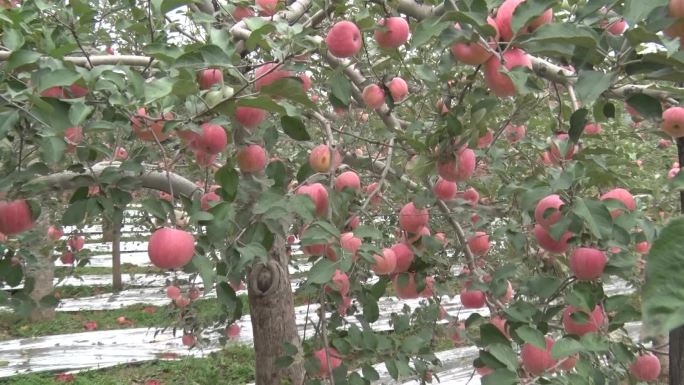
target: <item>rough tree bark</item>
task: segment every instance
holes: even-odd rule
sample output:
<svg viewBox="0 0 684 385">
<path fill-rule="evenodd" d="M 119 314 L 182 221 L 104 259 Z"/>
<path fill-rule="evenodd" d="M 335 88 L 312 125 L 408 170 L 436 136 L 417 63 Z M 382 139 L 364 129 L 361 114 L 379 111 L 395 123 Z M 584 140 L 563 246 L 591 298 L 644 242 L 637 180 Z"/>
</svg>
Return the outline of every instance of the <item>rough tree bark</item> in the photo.
<svg viewBox="0 0 684 385">
<path fill-rule="evenodd" d="M 54 263 L 52 259 L 51 248 L 46 248 L 42 245 L 38 245 L 31 250 L 36 260 L 26 263 L 25 276 L 26 280 L 31 282 L 31 290 L 28 296 L 35 302 L 36 306 L 31 312 L 29 319 L 31 322 L 35 322 L 47 320 L 54 318 L 55 311 L 53 307 L 43 306 L 40 301 L 44 297 L 53 293 L 54 287 Z M 48 220 L 46 216 L 42 216 L 37 222 L 33 230 L 37 231 L 46 232 L 48 227 Z"/>
<path fill-rule="evenodd" d="M 684 326 L 680 326 L 670 332 L 669 337 L 669 385 L 679 385 L 684 384 Z M 680 164 L 684 164 L 684 142 L 684 138 L 677 138 L 678 159 Z M 680 212 L 684 213 L 684 190 L 680 194 Z"/>
<path fill-rule="evenodd" d="M 113 291 L 116 292 L 123 290 L 121 271 L 121 251 L 120 247 L 121 231 L 122 224 L 117 221 L 107 221 L 109 224 L 111 232 L 112 254 L 112 281 Z"/>
<path fill-rule="evenodd" d="M 287 383 L 298 385 L 303 383 L 304 377 L 304 369 L 301 362 L 296 362 L 286 369 L 279 369 L 274 362 L 283 355 L 282 350 L 282 342 L 288 342 L 300 349 L 300 342 L 295 321 L 294 304 L 287 265 L 288 259 L 285 250 L 285 240 L 277 236 L 267 264 L 260 263 L 254 264 L 248 278 L 248 294 L 256 357 L 256 385 L 273 385 Z"/>
</svg>

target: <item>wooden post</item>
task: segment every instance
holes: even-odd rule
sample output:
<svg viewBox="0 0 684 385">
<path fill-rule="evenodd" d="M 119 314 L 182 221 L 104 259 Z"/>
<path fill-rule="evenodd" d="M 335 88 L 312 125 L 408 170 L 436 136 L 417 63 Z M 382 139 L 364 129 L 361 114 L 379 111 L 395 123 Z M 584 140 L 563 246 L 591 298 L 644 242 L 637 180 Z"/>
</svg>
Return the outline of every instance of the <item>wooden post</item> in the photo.
<svg viewBox="0 0 684 385">
<path fill-rule="evenodd" d="M 680 385 L 684 384 L 684 326 L 680 326 L 670 332 L 669 337 L 669 385 Z M 684 164 L 684 138 L 678 138 L 677 141 L 678 159 L 680 164 Z M 684 191 L 680 191 L 680 212 L 684 214 Z"/>
<path fill-rule="evenodd" d="M 110 222 L 112 236 L 111 240 L 112 244 L 112 281 L 113 291 L 116 292 L 123 290 L 121 270 L 121 252 L 120 245 L 122 222 L 121 220 L 116 219 Z"/>
</svg>

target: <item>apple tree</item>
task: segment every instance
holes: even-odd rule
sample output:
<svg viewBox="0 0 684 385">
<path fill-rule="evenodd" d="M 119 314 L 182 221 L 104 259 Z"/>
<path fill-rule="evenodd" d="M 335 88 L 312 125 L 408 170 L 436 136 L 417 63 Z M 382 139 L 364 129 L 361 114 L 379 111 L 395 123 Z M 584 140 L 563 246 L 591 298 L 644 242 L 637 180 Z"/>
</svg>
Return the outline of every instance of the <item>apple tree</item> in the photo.
<svg viewBox="0 0 684 385">
<path fill-rule="evenodd" d="M 248 312 L 252 323 L 257 384 L 302 383 L 367 384 L 379 377 L 372 365 L 383 361 L 392 378 L 416 377 L 427 383 L 438 379 L 439 361 L 434 354 L 442 342 L 477 345 L 479 354 L 473 365 L 485 384 L 590 384 L 665 380 L 678 385 L 684 377 L 684 332 L 680 329 L 683 292 L 677 193 L 684 185 L 680 172 L 684 111 L 679 105 L 684 67 L 679 41 L 684 38 L 682 1 L 595 0 L 317 1 L 219 1 L 197 0 L 1 1 L 0 157 L 2 161 L 0 229 L 3 235 L 0 281 L 13 287 L 25 281 L 23 292 L 0 300 L 34 319 L 50 317 L 52 271 L 56 248 L 77 249 L 78 242 L 55 246 L 57 228 L 106 221 L 119 232 L 126 208 L 137 203 L 150 218 L 149 259 L 156 267 L 192 273 L 201 279 L 205 292 L 215 289 L 222 315 L 215 325 L 224 328 Z M 168 288 L 179 313 L 191 314 L 197 293 Z M 182 317 L 183 343 L 202 346 L 202 326 Z M 307 303 L 311 311 L 302 330 L 296 323 L 295 298 Z M 311 265 L 294 288 L 289 269 L 307 263 Z M 236 296 L 241 281 L 247 285 L 249 309 Z M 387 312 L 388 297 L 397 297 L 408 305 Z M 463 309 L 448 311 L 441 303 L 458 297 Z M 643 339 L 627 332 L 643 320 Z M 88 264 L 78 254 L 66 262 Z"/>
</svg>

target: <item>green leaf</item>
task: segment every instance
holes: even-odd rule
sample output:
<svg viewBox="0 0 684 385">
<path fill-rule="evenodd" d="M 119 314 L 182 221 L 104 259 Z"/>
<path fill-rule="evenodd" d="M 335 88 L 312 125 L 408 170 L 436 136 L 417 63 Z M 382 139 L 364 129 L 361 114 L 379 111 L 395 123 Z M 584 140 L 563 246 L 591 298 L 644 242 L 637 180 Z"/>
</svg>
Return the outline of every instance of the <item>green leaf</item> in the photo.
<svg viewBox="0 0 684 385">
<path fill-rule="evenodd" d="M 330 86 L 332 94 L 341 102 L 346 106 L 351 102 L 352 89 L 351 84 L 347 77 L 340 73 L 337 73 L 329 79 L 328 84 Z"/>
<path fill-rule="evenodd" d="M 623 15 L 626 20 L 630 25 L 634 25 L 645 20 L 650 13 L 657 7 L 663 7 L 668 5 L 668 0 L 651 0 L 647 1 L 639 0 L 625 0 L 625 7 Z"/>
<path fill-rule="evenodd" d="M 411 39 L 411 45 L 414 47 L 420 47 L 422 46 L 434 37 L 438 35 L 447 28 L 453 25 L 453 22 L 449 21 L 441 21 L 443 18 L 437 18 L 435 19 L 425 19 L 421 21 L 413 31 Z"/>
<path fill-rule="evenodd" d="M 424 347 L 426 341 L 418 335 L 411 335 L 406 338 L 402 343 L 401 350 L 408 354 L 417 354 L 420 350 L 420 349 Z"/>
<path fill-rule="evenodd" d="M 74 126 L 81 126 L 84 121 L 94 110 L 94 108 L 82 102 L 78 102 L 71 105 L 69 112 L 69 118 L 71 122 Z"/>
<path fill-rule="evenodd" d="M 281 124 L 284 132 L 291 138 L 295 140 L 302 141 L 307 141 L 312 139 L 306 130 L 305 126 L 301 119 L 296 117 L 286 116 L 281 116 Z"/>
<path fill-rule="evenodd" d="M 36 51 L 22 50 L 13 51 L 10 55 L 7 64 L 7 70 L 11 71 L 27 64 L 32 64 L 38 61 L 41 56 L 41 54 Z"/>
<path fill-rule="evenodd" d="M 67 147 L 66 142 L 62 138 L 58 138 L 53 136 L 50 136 L 42 138 L 41 142 L 42 158 L 46 163 L 51 164 L 58 163 L 63 157 Z"/>
<path fill-rule="evenodd" d="M 645 283 L 642 290 L 642 303 L 643 324 L 649 336 L 663 335 L 684 324 L 684 246 L 684 216 L 671 221 L 662 231 L 659 237 L 654 241 L 649 253 L 646 268 L 646 274 Z"/>
<path fill-rule="evenodd" d="M 657 99 L 648 95 L 642 94 L 634 94 L 626 99 L 627 104 L 634 108 L 637 112 L 645 118 L 653 120 L 661 119 L 662 115 L 662 107 L 661 102 Z"/>
<path fill-rule="evenodd" d="M 203 285 L 205 289 L 205 293 L 209 292 L 214 285 L 216 274 L 212 261 L 204 255 L 195 254 L 191 262 L 193 266 L 199 273 L 202 279 Z"/>
<path fill-rule="evenodd" d="M 515 371 L 504 369 L 497 369 L 492 373 L 486 376 L 481 378 L 481 385 L 513 385 L 518 384 L 518 377 Z"/>
<path fill-rule="evenodd" d="M 20 115 L 18 110 L 9 110 L 7 111 L 0 112 L 0 139 L 4 138 L 11 129 L 13 129 L 19 120 Z"/>
<path fill-rule="evenodd" d="M 308 281 L 317 284 L 321 284 L 328 283 L 331 279 L 337 267 L 336 263 L 333 262 L 326 258 L 323 258 L 314 264 L 308 273 Z"/>
<path fill-rule="evenodd" d="M 590 105 L 605 91 L 612 85 L 613 73 L 605 73 L 597 71 L 580 71 L 577 83 L 576 84 L 576 91 L 578 99 L 586 106 Z"/>
<path fill-rule="evenodd" d="M 542 15 L 546 11 L 558 2 L 555 0 L 528 0 L 521 3 L 515 8 L 511 22 L 511 30 L 516 33 L 538 16 Z"/>
<path fill-rule="evenodd" d="M 161 79 L 156 79 L 150 82 L 145 83 L 144 87 L 144 91 L 146 103 L 151 103 L 157 100 L 167 96 L 171 94 L 173 90 L 174 83 L 171 79 L 167 78 L 163 78 Z"/>
<path fill-rule="evenodd" d="M 72 225 L 76 225 L 82 222 L 85 217 L 88 200 L 79 200 L 70 204 L 64 213 L 62 217 L 62 224 L 67 226 Z"/>
<path fill-rule="evenodd" d="M 76 72 L 71 70 L 65 69 L 50 70 L 50 69 L 45 68 L 37 71 L 32 74 L 32 83 L 36 88 L 39 93 L 49 88 L 59 86 L 69 86 L 82 77 Z"/>
<path fill-rule="evenodd" d="M 166 221 L 167 217 L 167 213 L 160 199 L 152 198 L 147 198 L 142 201 L 143 208 L 149 213 L 158 218 L 162 220 Z"/>
<path fill-rule="evenodd" d="M 557 360 L 566 357 L 571 356 L 577 353 L 582 352 L 584 348 L 579 342 L 574 339 L 565 337 L 555 342 L 551 350 L 552 358 Z"/>
<path fill-rule="evenodd" d="M 594 236 L 599 239 L 603 239 L 610 236 L 612 233 L 612 219 L 608 210 L 601 202 L 582 199 L 578 197 L 575 201 L 574 213 L 584 220 L 585 223 Z"/>
<path fill-rule="evenodd" d="M 544 334 L 538 330 L 531 327 L 527 325 L 523 325 L 515 330 L 515 334 L 522 340 L 535 346 L 541 349 L 546 349 L 546 340 Z"/>
<path fill-rule="evenodd" d="M 238 187 L 239 181 L 239 175 L 236 170 L 227 163 L 218 170 L 215 175 L 215 179 L 217 183 L 221 186 L 220 192 L 222 199 L 228 202 L 232 202 L 235 198 L 237 194 Z"/>
<path fill-rule="evenodd" d="M 512 371 L 515 371 L 518 365 L 518 356 L 513 350 L 510 345 L 501 344 L 497 344 L 489 345 L 488 350 L 490 354 Z"/>
<path fill-rule="evenodd" d="M 3 43 L 6 48 L 12 51 L 14 51 L 22 47 L 25 41 L 23 35 L 17 30 L 12 28 L 8 28 L 4 30 Z"/>
<path fill-rule="evenodd" d="M 590 112 L 585 108 L 581 108 L 576 111 L 571 115 L 570 120 L 570 125 L 569 136 L 572 142 L 577 143 L 588 121 L 587 117 Z"/>
<path fill-rule="evenodd" d="M 309 98 L 304 90 L 300 78 L 281 78 L 270 84 L 261 88 L 260 92 L 264 95 L 270 95 L 277 98 L 280 97 L 291 100 L 310 108 L 314 109 L 318 108 Z"/>
</svg>

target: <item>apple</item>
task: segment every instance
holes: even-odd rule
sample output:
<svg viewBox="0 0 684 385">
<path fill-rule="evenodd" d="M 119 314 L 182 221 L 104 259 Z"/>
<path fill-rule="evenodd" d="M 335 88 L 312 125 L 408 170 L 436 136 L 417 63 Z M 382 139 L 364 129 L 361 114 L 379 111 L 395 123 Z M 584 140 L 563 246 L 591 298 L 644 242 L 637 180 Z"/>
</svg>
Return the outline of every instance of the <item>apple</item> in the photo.
<svg viewBox="0 0 684 385">
<path fill-rule="evenodd" d="M 580 280 L 587 281 L 591 281 L 599 279 L 602 275 L 607 262 L 607 258 L 604 252 L 594 248 L 582 247 L 574 250 L 570 257 L 570 267 L 574 275 Z"/>
<path fill-rule="evenodd" d="M 396 77 L 391 80 L 387 86 L 394 102 L 400 102 L 404 100 L 408 95 L 409 91 L 407 83 L 400 77 Z"/>
<path fill-rule="evenodd" d="M 297 190 L 296 194 L 302 194 L 307 195 L 311 198 L 314 203 L 317 215 L 322 216 L 327 213 L 329 201 L 329 197 L 328 193 L 326 189 L 322 184 L 318 183 L 313 184 L 300 186 Z"/>
<path fill-rule="evenodd" d="M 382 201 L 382 194 L 379 190 L 371 199 L 370 204 L 373 205 L 380 205 Z M 366 194 L 371 195 L 374 190 L 378 189 L 379 184 L 377 182 L 373 182 L 367 186 L 365 190 Z"/>
<path fill-rule="evenodd" d="M 78 251 L 82 250 L 85 244 L 85 238 L 82 236 L 71 236 L 68 241 L 68 245 L 72 251 L 78 252 Z"/>
<path fill-rule="evenodd" d="M 49 226 L 48 230 L 47 231 L 47 236 L 50 241 L 56 241 L 60 239 L 64 234 L 63 230 L 61 228 L 54 226 Z"/>
<path fill-rule="evenodd" d="M 551 141 L 550 152 L 550 158 L 553 162 L 558 164 L 563 160 L 571 160 L 575 153 L 576 149 L 575 145 L 571 142 L 568 134 L 564 133 L 560 133 Z M 561 147 L 567 147 L 565 154 L 561 157 Z"/>
<path fill-rule="evenodd" d="M 684 3 L 680 0 L 670 0 L 668 6 L 669 16 L 675 18 L 680 18 L 684 17 Z"/>
<path fill-rule="evenodd" d="M 584 133 L 587 135 L 599 135 L 602 131 L 602 126 L 598 123 L 590 123 L 584 126 Z"/>
<path fill-rule="evenodd" d="M 212 207 L 211 202 L 219 202 L 221 199 L 219 195 L 212 191 L 213 192 L 204 193 L 200 199 L 200 206 L 202 210 L 207 211 Z"/>
<path fill-rule="evenodd" d="M 426 226 L 429 220 L 429 214 L 427 208 L 420 209 L 415 207 L 414 203 L 410 202 L 401 208 L 399 215 L 399 224 L 402 229 L 410 233 L 416 233 L 421 230 L 422 227 Z"/>
<path fill-rule="evenodd" d="M 470 237 L 467 241 L 469 247 L 474 256 L 482 256 L 486 255 L 490 247 L 490 244 L 488 236 L 485 232 L 476 232 L 474 236 Z"/>
<path fill-rule="evenodd" d="M 362 239 L 355 237 L 352 232 L 346 232 L 341 234 L 340 239 L 340 245 L 342 249 L 351 253 L 355 257 L 358 250 L 362 244 Z"/>
<path fill-rule="evenodd" d="M 209 154 L 202 151 L 195 151 L 194 153 L 196 161 L 200 167 L 208 167 L 212 165 L 213 165 L 214 161 L 216 160 L 217 156 L 216 154 Z"/>
<path fill-rule="evenodd" d="M 493 55 L 493 51 L 496 49 L 495 42 L 490 42 L 490 48 L 486 47 L 482 42 L 475 40 L 476 41 L 461 43 L 456 43 L 451 47 L 451 51 L 455 59 L 469 65 L 479 65 L 483 64 Z M 494 40 L 498 42 L 499 36 L 498 27 L 494 19 L 488 17 L 486 22 L 496 30 Z M 457 23 L 454 27 L 458 30 L 462 29 Z"/>
<path fill-rule="evenodd" d="M 457 322 L 449 324 L 449 330 L 451 339 L 454 344 L 459 345 L 464 342 L 465 330 L 465 324 L 461 321 L 457 321 Z"/>
<path fill-rule="evenodd" d="M 544 151 L 540 156 L 539 160 L 542 165 L 549 166 L 551 166 L 555 163 L 551 160 L 551 156 L 549 151 Z"/>
<path fill-rule="evenodd" d="M 163 132 L 165 121 L 173 119 L 174 115 L 171 113 L 166 113 L 160 118 L 151 118 L 146 112 L 145 108 L 138 108 L 136 115 L 130 116 L 131 125 L 133 132 L 140 140 L 153 142 L 166 140 L 171 135 L 168 133 Z"/>
<path fill-rule="evenodd" d="M 406 43 L 409 37 L 409 32 L 410 32 L 408 23 L 403 17 L 387 17 L 389 18 L 382 19 L 378 21 L 378 28 L 375 30 L 374 35 L 376 42 L 381 48 L 390 49 L 397 48 Z"/>
<path fill-rule="evenodd" d="M 317 172 L 326 173 L 330 171 L 331 165 L 331 151 L 328 145 L 324 144 L 320 144 L 313 148 L 309 156 L 309 164 L 313 170 Z M 332 153 L 335 165 L 333 166 L 336 168 L 339 164 L 341 160 L 339 153 L 336 150 Z"/>
<path fill-rule="evenodd" d="M 672 145 L 672 141 L 670 140 L 664 139 L 660 139 L 657 146 L 659 147 L 657 148 L 664 149 L 668 148 Z"/>
<path fill-rule="evenodd" d="M 492 131 L 488 129 L 485 134 L 478 139 L 477 149 L 484 149 L 490 146 L 494 139 L 493 133 Z"/>
<path fill-rule="evenodd" d="M 403 243 L 397 243 L 390 247 L 395 254 L 396 260 L 396 265 L 394 273 L 400 273 L 407 272 L 411 265 L 414 259 L 414 254 L 410 246 Z"/>
<path fill-rule="evenodd" d="M 370 267 L 375 273 L 377 275 L 386 275 L 394 272 L 396 267 L 396 256 L 394 252 L 391 248 L 386 248 L 382 250 L 382 255 L 375 255 L 375 264 Z"/>
<path fill-rule="evenodd" d="M 88 331 L 96 330 L 98 326 L 97 322 L 95 321 L 89 321 L 84 323 L 84 329 Z"/>
<path fill-rule="evenodd" d="M 267 86 L 280 79 L 284 78 L 293 77 L 293 72 L 281 69 L 282 65 L 277 63 L 267 63 L 255 69 L 255 87 L 258 92 L 262 87 Z"/>
<path fill-rule="evenodd" d="M 360 225 L 360 219 L 358 215 L 353 215 L 348 219 L 346 223 L 347 223 L 346 227 L 352 230 L 356 228 Z"/>
<path fill-rule="evenodd" d="M 240 327 L 237 323 L 232 323 L 231 325 L 226 328 L 226 337 L 230 339 L 233 339 L 238 337 L 240 333 L 241 328 Z"/>
<path fill-rule="evenodd" d="M 223 151 L 226 147 L 228 143 L 228 137 L 224 128 L 220 125 L 206 122 L 200 126 L 201 132 L 195 139 L 196 145 L 197 147 L 193 150 L 201 151 L 210 154 L 217 154 Z"/>
<path fill-rule="evenodd" d="M 70 127 L 65 129 L 64 137 L 68 145 L 75 146 L 81 144 L 84 138 L 83 133 L 83 129 L 80 127 Z"/>
<path fill-rule="evenodd" d="M 331 54 L 339 58 L 346 58 L 354 56 L 358 52 L 362 45 L 362 38 L 361 33 L 356 25 L 352 22 L 345 20 L 336 23 L 328 32 L 325 41 L 326 46 Z"/>
<path fill-rule="evenodd" d="M 171 285 L 166 288 L 166 293 L 167 297 L 173 300 L 181 296 L 181 289 L 175 285 Z"/>
<path fill-rule="evenodd" d="M 471 285 L 471 281 L 467 281 L 460 293 L 460 300 L 464 308 L 469 309 L 475 309 L 484 307 L 486 302 L 485 299 L 485 293 L 479 290 L 470 290 L 469 287 Z"/>
<path fill-rule="evenodd" d="M 513 81 L 509 78 L 507 74 L 500 72 L 501 66 L 501 62 L 498 57 L 492 56 L 485 64 L 484 74 L 486 84 L 492 91 L 496 95 L 500 97 L 513 96 L 517 93 Z M 503 60 L 505 69 L 509 71 L 518 67 L 526 67 L 532 70 L 532 63 L 530 57 L 523 50 L 516 48 L 511 48 L 503 53 Z"/>
<path fill-rule="evenodd" d="M 60 98 L 60 99 L 65 97 L 64 90 L 62 87 L 51 87 L 41 92 L 40 96 L 46 98 Z"/>
<path fill-rule="evenodd" d="M 333 348 L 328 348 L 324 349 L 321 349 L 315 352 L 314 351 L 314 356 L 320 363 L 318 378 L 327 378 L 330 374 L 328 368 L 329 365 L 331 371 L 338 367 L 342 364 L 342 360 L 340 354 Z"/>
<path fill-rule="evenodd" d="M 216 84 L 221 85 L 223 84 L 223 73 L 218 69 L 214 69 L 210 68 L 210 69 L 201 70 L 198 76 L 198 80 L 199 86 L 201 90 L 206 90 L 212 88 L 212 86 Z"/>
<path fill-rule="evenodd" d="M 361 191 L 361 182 L 358 174 L 353 171 L 345 171 L 335 178 L 335 190 L 340 192 L 346 189 L 351 189 L 357 191 Z"/>
<path fill-rule="evenodd" d="M 257 7 L 260 11 L 260 15 L 265 16 L 273 16 L 276 12 L 278 4 L 278 0 L 256 0 L 255 2 Z"/>
<path fill-rule="evenodd" d="M 577 355 L 573 355 L 565 358 L 560 361 L 560 365 L 559 366 L 562 370 L 567 371 L 571 371 L 576 365 L 578 359 Z"/>
<path fill-rule="evenodd" d="M 156 266 L 163 269 L 177 269 L 182 267 L 190 262 L 194 254 L 195 247 L 194 245 L 195 241 L 192 234 L 182 230 L 165 227 L 157 229 L 153 232 L 149 240 L 148 247 L 148 254 L 151 262 Z"/>
<path fill-rule="evenodd" d="M 494 370 L 488 367 L 484 366 L 482 367 L 475 367 L 475 370 L 480 377 L 485 377 L 494 373 Z"/>
<path fill-rule="evenodd" d="M 468 204 L 472 207 L 476 207 L 478 205 L 479 199 L 480 198 L 479 193 L 475 188 L 471 187 L 470 187 L 464 191 L 460 198 L 461 198 L 469 203 Z"/>
<path fill-rule="evenodd" d="M 630 365 L 629 370 L 633 377 L 639 381 L 657 381 L 661 371 L 661 365 L 658 357 L 650 353 L 646 353 L 638 356 L 634 362 Z"/>
<path fill-rule="evenodd" d="M 476 163 L 476 156 L 473 150 L 466 147 L 459 149 L 456 155 L 446 157 L 438 160 L 437 164 L 439 176 L 448 181 L 455 182 L 463 182 L 469 179 L 474 174 Z"/>
<path fill-rule="evenodd" d="M 258 108 L 242 106 L 238 106 L 235 111 L 234 117 L 239 124 L 249 129 L 253 129 L 259 126 L 266 116 L 266 111 L 262 109 Z"/>
<path fill-rule="evenodd" d="M 337 269 L 332 277 L 333 287 L 336 290 L 342 295 L 345 296 L 349 293 L 350 287 L 349 277 L 341 270 Z M 330 286 L 326 286 L 326 289 L 330 290 Z"/>
<path fill-rule="evenodd" d="M 72 98 L 80 98 L 86 96 L 89 92 L 87 88 L 80 86 L 76 84 L 73 84 L 67 89 L 64 90 L 69 92 L 64 96 L 69 96 Z"/>
<path fill-rule="evenodd" d="M 504 135 L 508 141 L 512 144 L 516 143 L 524 138 L 526 134 L 526 128 L 524 125 L 516 126 L 510 124 L 505 127 L 504 131 Z"/>
<path fill-rule="evenodd" d="M 174 304 L 179 308 L 183 309 L 183 308 L 187 307 L 190 303 L 191 302 L 190 299 L 181 295 L 173 299 Z"/>
<path fill-rule="evenodd" d="M 571 305 L 568 305 L 565 309 L 562 316 L 562 323 L 566 332 L 570 334 L 581 336 L 589 333 L 596 332 L 604 325 L 606 320 L 603 309 L 599 304 L 594 309 L 590 314 L 585 311 L 578 309 Z M 580 313 L 584 313 L 588 318 L 586 322 L 578 322 L 572 319 L 572 315 L 579 312 Z"/>
<path fill-rule="evenodd" d="M 567 231 L 563 234 L 561 236 L 559 240 L 554 239 L 542 225 L 536 224 L 534 228 L 533 233 L 538 242 L 540 247 L 547 251 L 554 253 L 563 253 L 567 250 L 568 246 L 568 241 L 573 237 L 573 233 Z"/>
<path fill-rule="evenodd" d="M 195 345 L 196 344 L 196 340 L 194 336 L 187 334 L 186 334 L 182 336 L 182 344 L 186 346 L 191 347 Z"/>
<path fill-rule="evenodd" d="M 608 27 L 608 32 L 614 35 L 623 35 L 625 31 L 628 27 L 628 25 L 624 19 L 625 18 L 620 18 L 620 19 L 609 24 L 607 22 L 603 23 L 602 21 L 601 25 L 602 29 Z"/>
<path fill-rule="evenodd" d="M 420 297 L 429 297 L 433 295 L 434 278 L 430 277 L 425 278 L 425 289 L 419 293 L 417 290 L 417 286 L 415 280 L 415 273 L 403 273 L 407 274 L 408 278 L 404 286 L 400 281 L 401 274 L 397 274 L 392 278 L 394 290 L 399 298 L 404 299 L 414 299 Z"/>
<path fill-rule="evenodd" d="M 245 18 L 254 16 L 254 12 L 251 8 L 242 6 L 236 6 L 233 11 L 233 18 L 234 18 L 236 22 L 238 22 Z"/>
<path fill-rule="evenodd" d="M 671 136 L 675 138 L 684 137 L 684 107 L 671 107 L 663 112 L 662 117 L 662 122 L 661 127 L 664 132 Z"/>
<path fill-rule="evenodd" d="M 505 0 L 498 9 L 496 13 L 496 23 L 501 36 L 501 40 L 507 42 L 511 41 L 515 35 L 520 35 L 529 33 L 543 25 L 551 22 L 553 15 L 552 9 L 548 9 L 541 15 L 531 21 L 516 32 L 513 31 L 511 26 L 514 12 L 518 5 L 526 0 Z"/>
<path fill-rule="evenodd" d="M 491 316 L 490 323 L 491 324 L 497 328 L 501 333 L 503 335 L 508 339 L 510 340 L 511 338 L 509 331 L 507 329 L 507 320 L 499 315 L 496 315 L 492 317 Z"/>
<path fill-rule="evenodd" d="M 29 230 L 34 227 L 34 221 L 32 212 L 30 206 L 26 200 L 21 199 L 9 202 L 5 201 L 0 201 L 0 232 L 8 236 L 16 235 Z"/>
<path fill-rule="evenodd" d="M 546 349 L 542 349 L 530 343 L 525 343 L 522 348 L 520 354 L 523 368 L 533 376 L 537 376 L 556 366 L 557 361 L 552 358 L 551 354 L 551 350 L 555 342 L 550 337 L 546 337 Z"/>
<path fill-rule="evenodd" d="M 66 265 L 73 264 L 75 260 L 74 254 L 71 252 L 64 252 L 62 256 L 60 256 L 60 259 L 61 263 Z"/>
<path fill-rule="evenodd" d="M 242 147 L 237 154 L 237 162 L 238 166 L 243 173 L 256 173 L 265 169 L 268 162 L 268 156 L 265 149 L 261 145 L 252 144 Z"/>
<path fill-rule="evenodd" d="M 635 250 L 637 253 L 644 254 L 648 254 L 649 250 L 650 252 L 650 244 L 646 241 L 642 241 L 644 242 L 640 242 L 635 245 Z"/>
<path fill-rule="evenodd" d="M 561 219 L 561 207 L 565 204 L 559 195 L 555 194 L 547 196 L 539 201 L 535 209 L 534 216 L 537 223 L 547 229 L 556 223 Z"/>
<path fill-rule="evenodd" d="M 439 177 L 437 181 L 433 187 L 433 192 L 437 199 L 444 201 L 448 201 L 452 200 L 456 197 L 458 185 L 454 182 L 448 181 L 440 177 Z"/>
<path fill-rule="evenodd" d="M 619 201 L 629 210 L 633 212 L 636 208 L 636 203 L 634 198 L 631 193 L 627 190 L 622 188 L 616 188 L 601 195 L 600 200 L 606 200 L 611 199 Z M 624 210 L 616 209 L 611 211 L 611 217 L 615 218 L 622 214 Z"/>
<path fill-rule="evenodd" d="M 116 160 L 126 160 L 128 157 L 128 153 L 126 149 L 122 147 L 117 147 L 114 152 L 114 156 Z"/>
<path fill-rule="evenodd" d="M 376 84 L 372 84 L 365 87 L 362 93 L 362 97 L 367 106 L 374 109 L 378 109 L 382 107 L 385 103 L 385 94 L 382 88 Z"/>
</svg>

